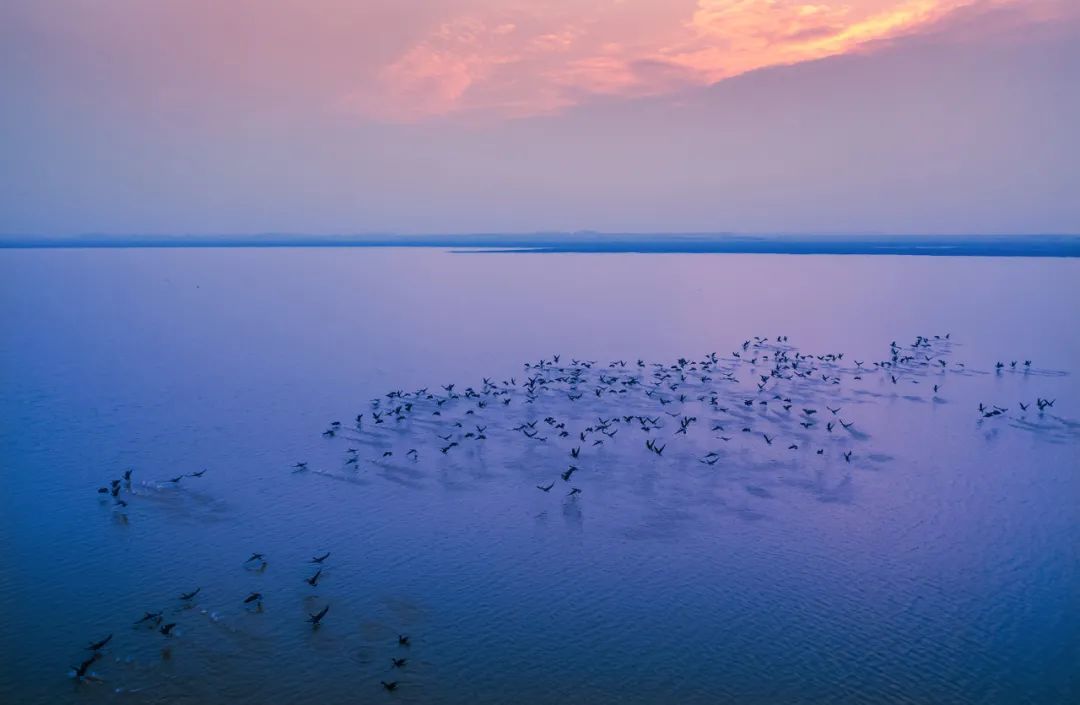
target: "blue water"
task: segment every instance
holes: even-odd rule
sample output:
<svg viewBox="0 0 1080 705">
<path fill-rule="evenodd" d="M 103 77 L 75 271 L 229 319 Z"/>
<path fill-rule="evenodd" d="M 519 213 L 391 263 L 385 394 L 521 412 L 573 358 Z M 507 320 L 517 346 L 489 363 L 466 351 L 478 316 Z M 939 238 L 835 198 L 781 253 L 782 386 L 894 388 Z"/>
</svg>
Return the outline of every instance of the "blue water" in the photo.
<svg viewBox="0 0 1080 705">
<path fill-rule="evenodd" d="M 455 703 L 788 703 L 811 702 L 1058 703 L 1078 700 L 1080 495 L 1079 266 L 1075 260 L 884 257 L 455 254 L 431 249 L 0 251 L 0 618 L 0 700 L 6 703 L 391 701 Z M 596 361 L 579 401 L 552 390 L 531 403 L 518 387 L 509 406 L 451 399 L 442 417 L 422 398 L 407 421 L 372 425 L 370 400 L 393 390 L 481 387 L 483 377 L 521 383 L 553 357 Z M 802 428 L 775 405 L 744 407 L 769 364 L 732 357 L 754 335 L 790 341 L 783 348 L 817 354 L 845 352 L 843 361 L 807 360 L 830 380 L 769 382 L 794 408 L 839 408 L 854 430 Z M 681 436 L 673 409 L 638 391 L 594 396 L 598 374 L 652 376 L 635 364 L 700 359 L 713 351 L 739 381 L 688 382 L 668 400 L 700 420 Z M 893 340 L 903 348 L 928 335 L 944 369 L 910 367 L 895 385 L 883 371 L 859 372 L 852 361 L 886 360 Z M 620 420 L 615 437 L 576 433 L 620 412 L 657 416 L 664 426 L 648 434 Z M 115 634 L 83 684 L 70 677 L 88 642 Z M 178 627 L 171 638 L 133 624 L 146 610 L 160 610 Z M 95 491 L 133 467 L 125 508 Z M 331 552 L 317 588 L 306 585 L 312 555 Z M 366 429 L 321 436 L 333 419 L 347 426 L 363 411 Z M 571 483 L 561 481 L 572 445 L 584 445 Z M 533 420 L 550 440 L 531 441 L 512 428 Z M 261 613 L 241 604 L 252 590 L 265 595 Z M 304 620 L 327 604 L 331 609 L 317 630 Z M 1003 415 L 983 419 L 978 403 L 1009 408 Z M 267 555 L 264 571 L 243 562 L 254 550 Z M 662 457 L 642 447 L 650 436 L 668 445 Z M 462 437 L 475 424 L 487 425 L 484 442 Z M 695 398 L 707 387 L 727 412 Z M 1039 397 L 1056 399 L 1054 407 L 1019 409 Z M 439 434 L 462 439 L 444 456 Z M 558 439 L 548 415 L 574 433 Z M 202 592 L 188 605 L 176 596 L 198 587 Z M 164 481 L 205 468 L 205 477 Z M 379 680 L 401 683 L 388 694 Z"/>
</svg>

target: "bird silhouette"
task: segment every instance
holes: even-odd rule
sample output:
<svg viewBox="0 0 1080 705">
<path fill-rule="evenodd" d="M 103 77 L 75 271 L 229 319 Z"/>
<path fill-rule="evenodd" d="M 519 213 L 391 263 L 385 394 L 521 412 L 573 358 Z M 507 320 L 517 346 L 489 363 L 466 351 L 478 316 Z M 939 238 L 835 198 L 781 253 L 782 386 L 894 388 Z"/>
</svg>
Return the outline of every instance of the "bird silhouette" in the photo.
<svg viewBox="0 0 1080 705">
<path fill-rule="evenodd" d="M 84 680 L 88 675 L 90 666 L 97 660 L 98 656 L 96 653 L 87 659 L 81 662 L 79 666 L 73 666 L 74 676 L 77 680 Z"/>
<path fill-rule="evenodd" d="M 105 647 L 111 640 L 113 638 L 113 634 L 109 634 L 107 637 L 99 641 L 90 643 L 86 649 L 93 651 L 97 651 Z"/>
<path fill-rule="evenodd" d="M 318 626 L 327 613 L 329 609 L 329 604 L 320 611 L 316 613 L 310 614 L 308 621 L 315 626 Z"/>
</svg>

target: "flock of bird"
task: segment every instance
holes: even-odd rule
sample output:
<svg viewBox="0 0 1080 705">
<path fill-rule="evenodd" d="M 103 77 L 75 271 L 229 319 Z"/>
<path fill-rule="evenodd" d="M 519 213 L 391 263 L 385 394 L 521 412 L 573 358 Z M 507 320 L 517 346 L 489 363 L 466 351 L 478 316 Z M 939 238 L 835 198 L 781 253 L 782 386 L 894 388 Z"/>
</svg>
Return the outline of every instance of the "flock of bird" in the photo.
<svg viewBox="0 0 1080 705">
<path fill-rule="evenodd" d="M 111 633 L 105 638 L 91 642 L 84 648 L 90 654 L 76 666 L 72 666 L 70 675 L 79 683 L 101 681 L 102 677 L 90 669 L 102 656 L 112 641 L 115 634 Z M 166 610 L 162 608 L 155 611 L 147 611 L 131 625 L 137 630 L 157 631 L 163 639 L 171 639 L 178 635 L 178 621 L 167 621 Z M 310 559 L 310 564 L 316 565 L 314 574 L 302 580 L 314 589 L 322 576 L 325 563 L 332 553 L 326 552 Z M 201 586 L 177 595 L 178 610 L 172 613 L 177 614 L 193 607 L 202 590 Z M 263 612 L 264 595 L 260 592 L 252 591 L 247 596 L 236 600 L 247 610 L 259 613 Z M 242 565 L 244 569 L 260 573 L 266 570 L 269 564 L 264 553 L 254 552 Z M 311 629 L 318 629 L 330 610 L 330 604 L 325 604 L 321 609 L 308 614 L 307 622 L 311 624 Z M 391 656 L 389 669 L 402 669 L 407 666 L 408 658 L 399 656 Z M 399 648 L 411 647 L 411 637 L 406 634 L 398 634 L 396 643 Z M 380 686 L 387 691 L 396 691 L 401 681 L 380 680 Z M 130 470 L 125 476 L 130 482 Z"/>
<path fill-rule="evenodd" d="M 888 355 L 876 361 L 846 359 L 844 353 L 804 354 L 788 343 L 787 336 L 749 338 L 726 356 L 712 352 L 695 359 L 681 358 L 673 362 L 565 360 L 559 355 L 524 364 L 524 374 L 499 381 L 485 377 L 477 387 L 447 383 L 439 389 L 392 390 L 373 400 L 347 426 L 335 420 L 321 433 L 327 439 L 349 443 L 336 473 L 357 473 L 369 465 L 391 472 L 396 464 L 452 464 L 459 455 L 467 463 L 492 437 L 505 447 L 517 445 L 533 455 L 528 467 L 544 469 L 545 476 L 532 478 L 536 490 L 549 495 L 559 486 L 567 502 L 577 502 L 590 482 L 602 482 L 614 447 L 637 448 L 643 460 L 683 468 L 701 465 L 720 471 L 739 453 L 766 453 L 771 460 L 782 456 L 800 462 L 835 462 L 854 467 L 865 454 L 860 447 L 871 438 L 856 415 L 859 401 L 846 387 L 873 379 L 908 396 L 924 389 L 921 400 L 939 402 L 950 373 L 968 373 L 964 363 L 951 361 L 951 335 L 919 336 L 908 345 L 890 342 Z M 97 491 L 123 512 L 131 497 L 132 469 Z M 163 639 L 174 638 L 178 626 L 162 610 L 145 612 L 134 626 L 158 631 Z M 91 667 L 112 641 L 112 635 L 87 645 L 91 655 L 72 669 L 79 681 L 95 679 Z M 184 480 L 203 478 L 206 469 L 152 483 L 159 489 L 178 488 Z M 264 594 L 256 590 L 235 599 L 246 609 L 263 612 Z M 1008 407 L 980 403 L 978 423 L 1008 415 Z M 1040 397 L 1018 405 L 1022 412 L 1044 413 L 1056 401 Z M 330 552 L 311 558 L 315 570 L 304 582 L 316 588 Z M 1031 372 L 1030 360 L 995 365 L 997 374 Z M 262 571 L 268 566 L 263 554 L 254 552 L 243 566 Z M 331 473 L 300 460 L 291 466 L 293 473 Z M 317 630 L 331 609 L 328 603 L 306 619 Z M 189 605 L 200 595 L 201 587 L 178 595 L 181 606 Z M 390 668 L 404 669 L 408 659 L 394 656 Z M 397 690 L 399 681 L 380 681 L 385 691 Z M 398 647 L 410 646 L 409 636 L 400 634 Z"/>
<path fill-rule="evenodd" d="M 414 465 L 427 457 L 451 459 L 463 453 L 467 463 L 489 438 L 519 444 L 525 451 L 565 458 L 565 465 L 546 478 L 536 478 L 535 488 L 549 494 L 562 480 L 567 498 L 582 495 L 585 479 L 610 460 L 607 451 L 637 432 L 644 457 L 681 464 L 693 460 L 712 467 L 753 446 L 762 452 L 832 456 L 846 464 L 858 462 L 857 446 L 871 438 L 854 416 L 857 398 L 845 395 L 847 383 L 860 383 L 875 377 L 907 397 L 925 388 L 924 400 L 940 403 L 948 374 L 968 373 L 965 363 L 951 361 L 951 335 L 919 336 L 906 347 L 891 341 L 888 356 L 873 362 L 845 359 L 844 353 L 805 354 L 790 345 L 786 336 L 749 338 L 725 357 L 713 351 L 698 359 L 682 358 L 670 364 L 617 360 L 602 364 L 592 360 L 563 360 L 560 354 L 525 365 L 524 376 L 498 381 L 485 377 L 479 386 L 460 389 L 453 382 L 438 389 L 393 390 L 375 399 L 348 425 L 333 420 L 321 434 L 326 438 L 348 441 L 340 470 L 356 472 L 368 465 L 390 472 L 403 461 Z M 1006 414 L 1007 407 L 979 404 L 979 421 Z M 313 469 L 306 460 L 293 464 L 293 473 L 330 471 Z M 1042 414 L 1055 400 L 1039 398 L 1032 402 Z M 1030 359 L 1019 369 L 1030 373 Z M 998 370 L 1018 368 L 1015 362 Z M 1019 403 L 1025 413 L 1031 404 Z"/>
</svg>

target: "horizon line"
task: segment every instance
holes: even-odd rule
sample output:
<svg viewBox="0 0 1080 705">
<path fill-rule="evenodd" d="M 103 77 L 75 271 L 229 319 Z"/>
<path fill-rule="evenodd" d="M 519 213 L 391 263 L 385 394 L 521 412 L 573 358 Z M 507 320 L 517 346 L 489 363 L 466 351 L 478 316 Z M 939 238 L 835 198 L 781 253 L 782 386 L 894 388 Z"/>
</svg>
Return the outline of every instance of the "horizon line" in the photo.
<svg viewBox="0 0 1080 705">
<path fill-rule="evenodd" d="M 90 234 L 59 236 L 0 235 L 0 249 L 270 248 L 383 247 L 448 248 L 455 252 L 520 253 L 621 253 L 886 255 L 1030 257 L 1080 257 L 1080 234 L 968 234 L 964 235 L 803 233 L 743 234 L 728 232 L 672 232 L 668 233 L 577 231 L 541 231 L 530 233 L 389 234 L 304 235 L 272 233 L 239 235 L 116 235 Z"/>
</svg>

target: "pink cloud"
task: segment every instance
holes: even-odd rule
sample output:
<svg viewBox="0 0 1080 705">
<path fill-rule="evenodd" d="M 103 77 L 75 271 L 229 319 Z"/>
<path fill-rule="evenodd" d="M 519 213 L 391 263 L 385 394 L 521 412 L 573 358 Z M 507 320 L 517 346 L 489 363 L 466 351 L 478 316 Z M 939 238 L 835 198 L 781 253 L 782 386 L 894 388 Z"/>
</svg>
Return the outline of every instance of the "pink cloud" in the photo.
<svg viewBox="0 0 1080 705">
<path fill-rule="evenodd" d="M 553 112 L 597 96 L 643 96 L 678 90 L 688 84 L 705 84 L 764 67 L 794 63 L 857 51 L 889 38 L 929 30 L 956 11 L 974 8 L 984 12 L 1005 7 L 1054 14 L 1057 0 L 643 0 L 620 2 L 598 2 L 584 7 L 564 2 L 546 6 L 483 2 L 470 3 L 467 12 L 422 37 L 381 72 L 378 83 L 365 89 L 370 100 L 353 103 L 359 111 L 390 121 L 417 121 L 436 117 L 474 115 L 516 117 Z"/>
<path fill-rule="evenodd" d="M 390 122 L 419 122 L 435 119 L 496 120 L 553 113 L 595 99 L 657 95 L 715 82 L 756 69 L 869 50 L 895 37 L 947 31 L 954 39 L 986 29 L 992 21 L 1004 37 L 1020 22 L 1050 22 L 1080 5 L 1073 0 L 578 0 L 442 0 L 428 3 L 397 0 L 282 0 L 274 3 L 240 0 L 224 3 L 152 3 L 141 0 L 99 0 L 93 3 L 53 3 L 36 0 L 8 0 L 3 11 L 12 42 L 33 43 L 72 80 L 72 90 L 92 102 L 107 94 L 152 109 L 164 119 L 183 112 L 189 120 L 211 120 L 215 111 L 245 111 L 257 120 L 276 113 L 324 113 L 351 120 L 359 118 Z"/>
</svg>

